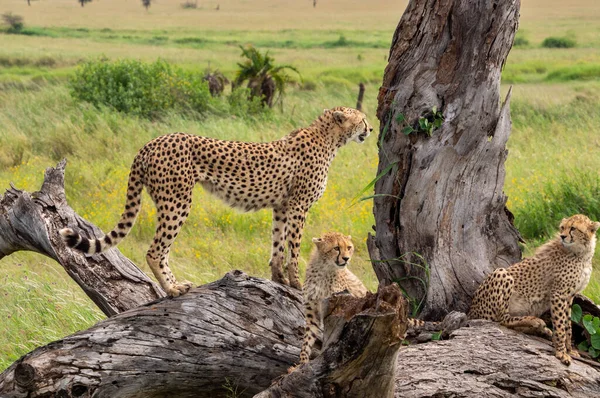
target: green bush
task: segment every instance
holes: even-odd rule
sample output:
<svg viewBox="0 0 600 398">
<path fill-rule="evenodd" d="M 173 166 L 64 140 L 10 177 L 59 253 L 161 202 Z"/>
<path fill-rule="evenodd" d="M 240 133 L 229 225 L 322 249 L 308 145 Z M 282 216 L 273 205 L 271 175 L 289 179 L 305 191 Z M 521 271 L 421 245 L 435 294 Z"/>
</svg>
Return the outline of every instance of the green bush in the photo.
<svg viewBox="0 0 600 398">
<path fill-rule="evenodd" d="M 514 210 L 516 226 L 525 239 L 539 239 L 554 235 L 562 218 L 571 216 L 579 213 L 584 214 L 594 220 L 600 219 L 600 176 L 596 173 L 589 173 L 574 170 L 559 176 L 555 181 L 548 182 L 542 190 L 531 192 L 527 197 L 523 205 Z"/>
<path fill-rule="evenodd" d="M 111 107 L 123 113 L 152 118 L 158 117 L 168 110 L 189 111 L 201 114 L 209 110 L 211 99 L 207 83 L 202 79 L 202 75 L 183 71 L 169 65 L 166 61 L 159 60 L 153 63 L 145 63 L 134 60 L 121 60 L 112 62 L 105 60 L 87 62 L 80 66 L 70 80 L 71 94 L 75 99 L 88 102 L 98 107 L 102 105 Z"/>
<path fill-rule="evenodd" d="M 567 37 L 547 37 L 542 43 L 542 47 L 549 48 L 571 48 L 576 46 L 576 42 L 574 39 Z"/>
<path fill-rule="evenodd" d="M 2 15 L 2 19 L 4 24 L 8 26 L 7 33 L 20 33 L 24 27 L 23 17 L 18 15 L 12 14 L 11 12 L 7 12 Z"/>
<path fill-rule="evenodd" d="M 513 43 L 513 47 L 524 47 L 529 45 L 530 44 L 529 40 L 525 37 L 517 33 Z"/>
</svg>

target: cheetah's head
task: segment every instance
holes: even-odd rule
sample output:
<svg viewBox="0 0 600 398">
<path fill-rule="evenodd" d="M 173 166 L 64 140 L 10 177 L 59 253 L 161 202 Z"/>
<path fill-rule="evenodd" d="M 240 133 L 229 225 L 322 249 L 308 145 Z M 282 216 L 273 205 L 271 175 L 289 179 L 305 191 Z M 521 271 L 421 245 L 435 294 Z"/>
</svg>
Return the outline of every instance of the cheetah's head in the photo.
<svg viewBox="0 0 600 398">
<path fill-rule="evenodd" d="M 352 108 L 342 107 L 337 107 L 332 109 L 324 111 L 324 115 L 332 118 L 334 123 L 341 129 L 340 140 L 340 144 L 343 145 L 351 141 L 355 141 L 362 144 L 373 130 L 373 128 L 367 120 L 366 115 L 360 111 Z"/>
<path fill-rule="evenodd" d="M 559 229 L 559 235 L 564 248 L 570 251 L 577 253 L 584 253 L 594 249 L 596 240 L 596 232 L 600 227 L 600 222 L 593 222 L 585 215 L 578 214 L 567 218 L 565 218 L 561 221 Z"/>
<path fill-rule="evenodd" d="M 351 240 L 351 236 L 347 236 L 336 232 L 331 232 L 325 234 L 318 238 L 313 238 L 312 240 L 316 247 L 316 253 L 322 261 L 325 266 L 332 270 L 340 269 L 348 265 L 354 251 L 354 246 Z"/>
</svg>

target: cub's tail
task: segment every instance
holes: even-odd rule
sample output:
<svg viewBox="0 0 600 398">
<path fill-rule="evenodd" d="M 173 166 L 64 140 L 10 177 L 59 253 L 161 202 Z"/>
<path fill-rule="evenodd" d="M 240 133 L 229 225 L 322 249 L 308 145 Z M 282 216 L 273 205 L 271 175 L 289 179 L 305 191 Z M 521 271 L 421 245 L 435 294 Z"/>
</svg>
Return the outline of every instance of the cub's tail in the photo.
<svg viewBox="0 0 600 398">
<path fill-rule="evenodd" d="M 112 231 L 98 239 L 89 239 L 83 236 L 69 228 L 64 228 L 59 231 L 67 246 L 87 254 L 93 254 L 98 253 L 117 245 L 126 237 L 132 228 L 139 213 L 141 205 L 141 195 L 143 187 L 143 171 L 139 154 L 134 161 L 130 171 L 127 190 L 127 199 L 124 211 L 118 223 Z"/>
</svg>

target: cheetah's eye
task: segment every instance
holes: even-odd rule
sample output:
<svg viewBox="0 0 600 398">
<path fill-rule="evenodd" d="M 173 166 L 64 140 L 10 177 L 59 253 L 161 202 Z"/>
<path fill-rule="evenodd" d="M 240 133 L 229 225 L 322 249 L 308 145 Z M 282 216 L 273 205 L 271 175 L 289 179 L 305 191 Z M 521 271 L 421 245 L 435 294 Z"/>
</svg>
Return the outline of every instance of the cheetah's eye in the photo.
<svg viewBox="0 0 600 398">
<path fill-rule="evenodd" d="M 352 250 L 352 246 L 348 246 L 347 250 L 348 248 L 348 250 Z"/>
<path fill-rule="evenodd" d="M 335 246 L 337 247 L 334 247 L 334 250 L 339 252 L 340 251 L 340 247 L 339 246 Z"/>
<path fill-rule="evenodd" d="M 575 227 L 571 227 L 570 230 L 572 233 L 576 228 Z"/>
</svg>

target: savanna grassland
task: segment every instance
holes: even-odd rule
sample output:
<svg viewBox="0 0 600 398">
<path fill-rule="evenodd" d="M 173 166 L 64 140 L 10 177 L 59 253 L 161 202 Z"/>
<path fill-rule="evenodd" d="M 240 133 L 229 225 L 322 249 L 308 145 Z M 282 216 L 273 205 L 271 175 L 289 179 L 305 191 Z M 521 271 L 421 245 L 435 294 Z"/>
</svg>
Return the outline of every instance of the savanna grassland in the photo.
<svg viewBox="0 0 600 398">
<path fill-rule="evenodd" d="M 137 150 L 148 140 L 168 132 L 181 131 L 224 139 L 270 141 L 310 122 L 325 108 L 341 105 L 354 106 L 358 82 L 366 82 L 365 110 L 376 128 L 376 96 L 385 66 L 391 37 L 407 2 L 384 0 L 321 0 L 314 9 L 310 0 L 199 1 L 196 9 L 182 8 L 180 0 L 160 0 L 146 11 L 138 0 L 100 0 L 82 6 L 75 0 L 36 0 L 28 6 L 26 0 L 2 0 L 0 14 L 8 12 L 23 16 L 25 25 L 20 34 L 0 33 L 0 190 L 13 185 L 32 192 L 40 188 L 44 169 L 67 157 L 66 191 L 69 204 L 80 214 L 105 230 L 112 228 L 122 210 L 129 166 Z M 505 191 L 528 252 L 553 233 L 560 218 L 580 211 L 600 220 L 600 22 L 600 3 L 595 0 L 523 0 L 517 45 L 512 49 L 503 74 L 504 89 L 514 85 L 512 105 L 513 130 L 509 143 Z M 128 58 L 151 62 L 159 58 L 188 71 L 202 73 L 207 67 L 219 69 L 232 79 L 241 59 L 239 46 L 250 44 L 271 54 L 278 63 L 295 65 L 303 77 L 289 88 L 282 107 L 258 114 L 208 113 L 200 117 L 174 111 L 153 119 L 136 117 L 72 99 L 68 82 L 80 63 L 102 57 L 112 60 Z M 87 327 L 104 317 L 57 263 L 39 255 L 22 252 L 0 259 L 0 371 L 29 350 Z M 243 214 L 229 208 L 196 187 L 192 212 L 173 248 L 170 261 L 177 276 L 200 284 L 218 279 L 228 271 L 237 267 L 251 274 L 269 277 L 270 211 Z M 330 229 L 353 235 L 357 249 L 352 268 L 373 289 L 376 284 L 364 242 L 373 222 L 370 200 L 353 203 L 353 198 L 374 178 L 377 165 L 376 137 L 370 137 L 364 145 L 351 144 L 341 149 L 332 166 L 326 195 L 310 210 L 300 265 L 304 268 L 311 247 L 310 238 Z M 130 236 L 118 248 L 148 273 L 144 254 L 153 236 L 155 208 L 145 195 L 141 214 Z M 549 36 L 573 39 L 577 44 L 572 48 L 545 48 L 540 45 Z M 585 293 L 600 303 L 600 276 L 596 275 Z"/>
</svg>

